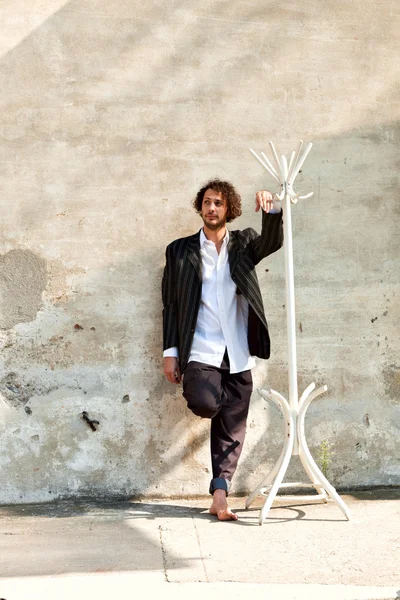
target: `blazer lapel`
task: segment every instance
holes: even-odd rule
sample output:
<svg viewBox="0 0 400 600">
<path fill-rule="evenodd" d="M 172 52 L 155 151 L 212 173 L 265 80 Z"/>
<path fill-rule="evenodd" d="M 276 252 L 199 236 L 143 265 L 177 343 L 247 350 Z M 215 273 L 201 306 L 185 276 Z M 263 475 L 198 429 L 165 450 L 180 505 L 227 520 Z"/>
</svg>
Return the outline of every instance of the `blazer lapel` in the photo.
<svg viewBox="0 0 400 600">
<path fill-rule="evenodd" d="M 200 231 L 189 238 L 187 249 L 187 255 L 201 281 L 201 271 L 200 239 L 200 238 Z M 229 236 L 228 249 L 229 263 L 231 276 L 233 275 L 240 258 L 242 247 L 234 232 L 230 232 Z"/>
<path fill-rule="evenodd" d="M 201 266 L 200 243 L 200 231 L 192 236 L 191 236 L 188 243 L 187 250 L 188 257 L 194 268 L 198 276 L 199 280 L 201 280 Z"/>
<path fill-rule="evenodd" d="M 229 232 L 228 252 L 231 278 L 233 275 L 239 260 L 240 254 L 241 246 L 237 238 L 234 234 L 236 232 Z"/>
</svg>

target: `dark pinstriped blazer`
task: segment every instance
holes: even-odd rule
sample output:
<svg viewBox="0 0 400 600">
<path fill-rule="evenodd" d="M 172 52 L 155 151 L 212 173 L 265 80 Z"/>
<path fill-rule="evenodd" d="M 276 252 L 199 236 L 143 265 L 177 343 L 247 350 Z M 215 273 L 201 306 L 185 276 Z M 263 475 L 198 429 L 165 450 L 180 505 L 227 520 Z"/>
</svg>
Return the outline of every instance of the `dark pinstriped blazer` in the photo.
<svg viewBox="0 0 400 600">
<path fill-rule="evenodd" d="M 189 357 L 197 320 L 201 297 L 202 284 L 200 244 L 200 231 L 195 234 L 172 242 L 166 249 L 166 262 L 162 282 L 163 316 L 163 348 L 178 347 L 181 371 L 186 367 Z M 279 249 L 283 243 L 283 229 L 282 214 L 269 214 L 262 211 L 262 231 L 260 236 L 253 228 L 229 232 L 228 252 L 231 277 L 237 287 L 237 294 L 243 294 L 249 304 L 248 331 L 249 354 L 268 359 L 270 354 L 270 338 L 255 266 L 265 257 Z"/>
</svg>

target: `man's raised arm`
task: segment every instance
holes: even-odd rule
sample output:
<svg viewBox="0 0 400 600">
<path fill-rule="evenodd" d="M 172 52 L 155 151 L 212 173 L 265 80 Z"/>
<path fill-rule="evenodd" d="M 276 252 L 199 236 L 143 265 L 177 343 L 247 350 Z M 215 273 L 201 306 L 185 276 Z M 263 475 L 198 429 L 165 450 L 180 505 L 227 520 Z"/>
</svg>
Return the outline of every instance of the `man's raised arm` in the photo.
<svg viewBox="0 0 400 600">
<path fill-rule="evenodd" d="M 273 196 L 267 189 L 256 193 L 256 203 L 255 212 L 262 210 L 262 229 L 261 234 L 254 237 L 250 242 L 249 246 L 255 265 L 264 258 L 281 248 L 283 244 L 283 229 L 282 212 L 281 208 L 277 213 L 274 204 Z"/>
</svg>

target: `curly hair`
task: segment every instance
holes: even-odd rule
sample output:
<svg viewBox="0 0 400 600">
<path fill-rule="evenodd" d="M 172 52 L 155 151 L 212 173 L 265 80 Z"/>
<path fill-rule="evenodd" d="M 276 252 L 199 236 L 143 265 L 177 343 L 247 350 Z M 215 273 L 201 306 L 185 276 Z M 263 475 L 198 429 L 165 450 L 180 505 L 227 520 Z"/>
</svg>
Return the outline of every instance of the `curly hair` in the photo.
<svg viewBox="0 0 400 600">
<path fill-rule="evenodd" d="M 227 205 L 227 222 L 229 223 L 242 214 L 241 201 L 241 197 L 230 182 L 226 181 L 222 181 L 217 178 L 215 178 L 208 181 L 198 192 L 192 204 L 199 215 L 201 213 L 202 205 L 205 192 L 209 189 L 220 192 Z"/>
</svg>

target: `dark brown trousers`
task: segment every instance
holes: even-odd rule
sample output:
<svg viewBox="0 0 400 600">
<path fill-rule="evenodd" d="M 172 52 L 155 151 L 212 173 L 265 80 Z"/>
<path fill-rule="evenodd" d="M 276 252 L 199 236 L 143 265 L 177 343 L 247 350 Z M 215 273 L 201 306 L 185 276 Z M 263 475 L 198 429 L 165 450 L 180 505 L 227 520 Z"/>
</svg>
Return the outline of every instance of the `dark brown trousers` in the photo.
<svg viewBox="0 0 400 600">
<path fill-rule="evenodd" d="M 224 489 L 228 494 L 231 480 L 234 474 L 242 450 L 246 429 L 246 422 L 253 385 L 251 371 L 249 370 L 233 374 L 229 372 L 229 360 L 226 352 L 220 368 L 197 362 L 189 362 L 183 374 L 183 395 L 187 402 L 188 408 L 198 416 L 211 419 L 211 458 L 213 478 L 210 485 L 211 494 L 217 489 Z"/>
</svg>

